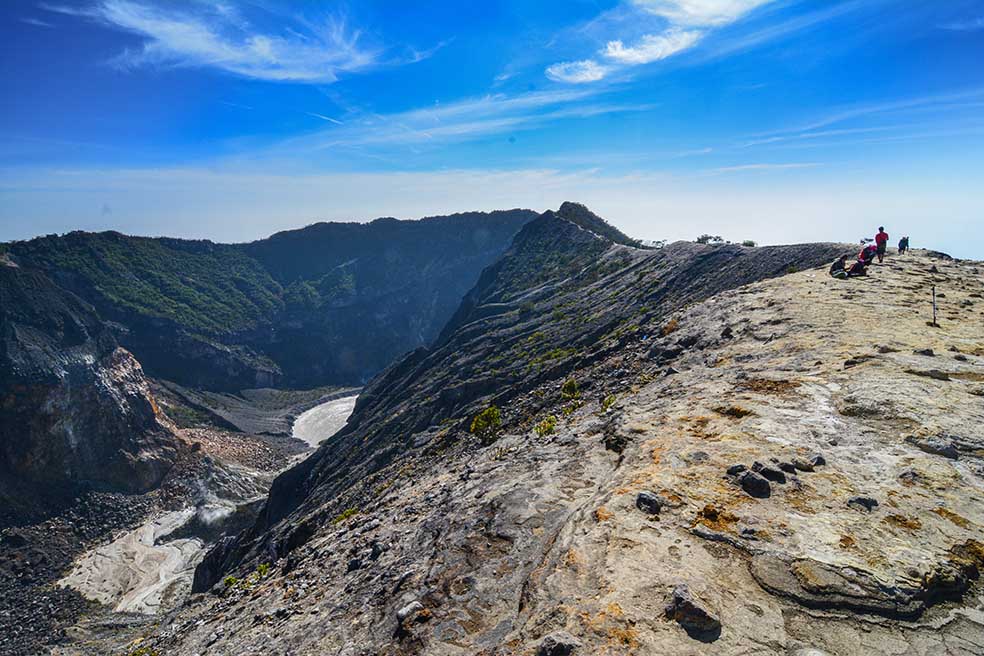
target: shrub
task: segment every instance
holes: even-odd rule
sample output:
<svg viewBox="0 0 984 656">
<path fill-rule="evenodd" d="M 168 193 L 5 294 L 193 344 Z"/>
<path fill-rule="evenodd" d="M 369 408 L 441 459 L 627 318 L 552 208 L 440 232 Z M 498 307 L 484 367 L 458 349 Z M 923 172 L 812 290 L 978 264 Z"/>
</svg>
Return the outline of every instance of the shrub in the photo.
<svg viewBox="0 0 984 656">
<path fill-rule="evenodd" d="M 223 582 L 226 588 L 231 588 L 236 585 L 240 580 L 236 577 L 231 575 L 227 575 L 223 580 Z"/>
<path fill-rule="evenodd" d="M 552 434 L 555 431 L 557 423 L 557 417 L 550 415 L 540 422 L 534 429 L 537 435 L 541 437 Z"/>
<path fill-rule="evenodd" d="M 617 402 L 617 398 L 614 394 L 610 394 L 604 398 L 601 403 L 601 407 L 602 411 L 607 411 Z"/>
<path fill-rule="evenodd" d="M 569 400 L 575 399 L 579 397 L 580 393 L 578 385 L 574 378 L 569 378 L 562 384 L 561 391 L 562 398 Z"/>
<path fill-rule="evenodd" d="M 717 236 L 708 234 L 703 234 L 696 239 L 696 243 L 701 244 L 719 244 L 724 242 L 724 240 L 721 236 Z"/>
<path fill-rule="evenodd" d="M 756 247 L 757 245 L 756 241 L 750 240 L 746 240 L 742 241 L 742 246 L 749 247 Z"/>
<path fill-rule="evenodd" d="M 482 444 L 490 444 L 495 440 L 501 428 L 501 412 L 496 406 L 492 405 L 475 416 L 470 427 L 470 432 L 478 437 Z"/>
<path fill-rule="evenodd" d="M 679 328 L 679 322 L 676 318 L 672 319 L 664 325 L 661 331 L 664 337 L 674 332 Z"/>
<path fill-rule="evenodd" d="M 269 573 L 270 569 L 270 565 L 267 563 L 262 563 L 257 566 L 256 573 L 260 578 L 264 577 Z"/>
<path fill-rule="evenodd" d="M 354 516 L 358 514 L 359 510 L 353 507 L 350 507 L 341 512 L 341 513 L 332 520 L 332 523 L 336 525 L 346 521 Z"/>
</svg>

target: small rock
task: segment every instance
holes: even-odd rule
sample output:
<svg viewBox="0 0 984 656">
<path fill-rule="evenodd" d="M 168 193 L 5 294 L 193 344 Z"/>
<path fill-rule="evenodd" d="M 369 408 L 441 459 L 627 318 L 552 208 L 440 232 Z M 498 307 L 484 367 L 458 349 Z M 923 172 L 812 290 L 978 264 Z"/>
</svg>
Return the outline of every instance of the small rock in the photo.
<svg viewBox="0 0 984 656">
<path fill-rule="evenodd" d="M 537 656 L 569 656 L 582 646 L 582 643 L 570 634 L 565 631 L 558 631 L 547 635 L 540 642 L 537 651 Z"/>
<path fill-rule="evenodd" d="M 904 440 L 908 443 L 927 453 L 938 455 L 955 460 L 959 458 L 959 453 L 953 442 L 942 437 L 938 436 L 918 437 L 920 436 L 909 436 Z"/>
<path fill-rule="evenodd" d="M 793 458 L 792 462 L 792 466 L 797 470 L 804 472 L 812 472 L 816 470 L 812 462 L 799 458 Z"/>
<path fill-rule="evenodd" d="M 855 507 L 870 512 L 879 505 L 878 501 L 872 498 L 863 496 L 854 496 L 848 502 L 848 506 Z"/>
<path fill-rule="evenodd" d="M 770 481 L 782 484 L 786 484 L 786 477 L 784 473 L 778 469 L 763 464 L 759 462 L 755 462 L 752 466 L 752 471 L 756 473 Z"/>
<path fill-rule="evenodd" d="M 747 470 L 747 467 L 743 464 L 735 464 L 727 468 L 727 474 L 729 475 L 736 476 Z"/>
<path fill-rule="evenodd" d="M 750 527 L 742 527 L 739 531 L 739 536 L 745 539 L 752 540 L 759 540 L 757 529 Z"/>
<path fill-rule="evenodd" d="M 670 599 L 665 608 L 666 617 L 675 621 L 680 624 L 690 637 L 705 642 L 712 642 L 720 636 L 721 630 L 721 624 L 690 592 L 686 585 L 678 585 L 673 591 Z"/>
<path fill-rule="evenodd" d="M 827 464 L 825 458 L 819 454 L 815 454 L 809 458 L 809 462 L 815 467 L 825 466 Z M 836 444 L 836 441 L 831 441 L 835 444 Z"/>
<path fill-rule="evenodd" d="M 916 349 L 912 352 L 916 355 L 920 355 L 930 357 L 935 357 L 935 352 L 930 347 L 925 349 Z"/>
<path fill-rule="evenodd" d="M 754 498 L 768 498 L 771 494 L 771 486 L 768 480 L 756 473 L 751 471 L 745 471 L 739 476 L 738 481 L 744 491 Z"/>
<path fill-rule="evenodd" d="M 967 362 L 968 360 L 967 356 L 966 356 L 962 354 L 958 354 L 954 356 L 955 360 L 963 362 Z"/>
<path fill-rule="evenodd" d="M 418 601 L 413 601 L 398 610 L 396 615 L 399 622 L 402 622 L 409 617 L 423 610 L 424 606 Z"/>
<path fill-rule="evenodd" d="M 636 507 L 646 513 L 653 515 L 658 515 L 662 507 L 662 501 L 658 495 L 650 491 L 641 491 L 637 497 L 636 502 Z"/>
<path fill-rule="evenodd" d="M 362 562 L 360 558 L 356 557 L 349 560 L 347 567 L 347 572 L 352 572 L 361 569 L 362 565 Z"/>
<path fill-rule="evenodd" d="M 778 465 L 779 469 L 786 473 L 791 474 L 796 474 L 797 469 L 793 463 L 787 462 L 779 462 Z"/>
</svg>

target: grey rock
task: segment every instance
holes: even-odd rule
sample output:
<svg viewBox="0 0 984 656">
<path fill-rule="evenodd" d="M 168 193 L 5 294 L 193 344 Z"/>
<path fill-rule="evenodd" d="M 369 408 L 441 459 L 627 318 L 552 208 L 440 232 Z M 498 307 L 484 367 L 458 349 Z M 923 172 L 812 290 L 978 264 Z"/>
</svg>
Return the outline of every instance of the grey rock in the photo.
<svg viewBox="0 0 984 656">
<path fill-rule="evenodd" d="M 670 599 L 665 608 L 666 617 L 677 622 L 687 633 L 690 637 L 703 642 L 712 642 L 718 639 L 721 633 L 721 623 L 700 601 L 693 596 L 686 585 L 678 585 L 672 592 Z"/>
<path fill-rule="evenodd" d="M 402 622 L 413 615 L 423 610 L 424 608 L 423 604 L 418 601 L 413 601 L 398 610 L 396 615 L 399 622 Z"/>
<path fill-rule="evenodd" d="M 738 481 L 744 491 L 754 498 L 768 498 L 771 494 L 771 486 L 768 480 L 756 473 L 751 471 L 745 471 L 739 476 Z"/>
<path fill-rule="evenodd" d="M 540 642 L 537 649 L 537 656 L 570 656 L 583 644 L 576 638 L 565 631 L 558 631 L 547 635 Z"/>
<path fill-rule="evenodd" d="M 736 476 L 740 474 L 748 469 L 745 464 L 735 464 L 728 467 L 727 472 L 728 475 Z"/>
<path fill-rule="evenodd" d="M 651 515 L 659 515 L 663 504 L 661 498 L 653 492 L 649 491 L 641 491 L 636 499 L 636 507 L 642 511 Z"/>
<path fill-rule="evenodd" d="M 770 481 L 782 484 L 786 483 L 786 477 L 784 473 L 778 469 L 755 461 L 752 466 L 752 471 Z"/>
<path fill-rule="evenodd" d="M 930 436 L 926 437 L 914 436 L 910 436 L 904 441 L 927 453 L 938 455 L 951 459 L 958 459 L 959 452 L 953 441 L 943 436 Z"/>
<path fill-rule="evenodd" d="M 855 496 L 848 501 L 848 505 L 860 509 L 870 512 L 879 505 L 878 501 L 870 497 L 862 496 Z"/>
</svg>

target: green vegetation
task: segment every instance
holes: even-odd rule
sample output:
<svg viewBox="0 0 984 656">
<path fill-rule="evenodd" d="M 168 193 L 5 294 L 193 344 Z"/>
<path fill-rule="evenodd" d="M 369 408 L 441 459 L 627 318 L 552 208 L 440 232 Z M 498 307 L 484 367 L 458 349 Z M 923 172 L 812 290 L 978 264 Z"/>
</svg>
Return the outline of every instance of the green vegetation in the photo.
<svg viewBox="0 0 984 656">
<path fill-rule="evenodd" d="M 236 577 L 231 575 L 227 575 L 223 580 L 224 584 L 227 589 L 234 587 L 240 580 Z"/>
<path fill-rule="evenodd" d="M 746 247 L 757 247 L 757 242 L 756 242 L 752 240 L 743 240 L 741 244 Z"/>
<path fill-rule="evenodd" d="M 214 334 L 221 334 L 255 327 L 283 307 L 282 288 L 259 263 L 234 246 L 215 244 L 210 242 L 130 237 L 114 233 L 88 233 L 76 232 L 61 237 L 51 236 L 11 245 L 11 250 L 26 261 L 43 268 L 56 271 L 81 289 L 94 292 L 99 304 L 111 305 L 115 311 L 169 320 L 192 329 Z"/>
<path fill-rule="evenodd" d="M 270 565 L 267 563 L 262 563 L 257 566 L 256 573 L 258 577 L 263 578 L 269 573 L 270 569 Z"/>
<path fill-rule="evenodd" d="M 344 522 L 348 520 L 359 513 L 358 509 L 353 507 L 349 507 L 343 511 L 332 520 L 332 525 L 337 525 Z"/>
<path fill-rule="evenodd" d="M 601 408 L 603 412 L 609 410 L 617 402 L 617 398 L 614 394 L 610 394 L 604 398 L 601 403 Z"/>
<path fill-rule="evenodd" d="M 563 399 L 570 400 L 580 397 L 580 393 L 577 381 L 573 378 L 568 378 L 563 384 L 561 388 L 561 395 Z"/>
<path fill-rule="evenodd" d="M 160 652 L 153 648 L 148 646 L 139 646 L 127 652 L 127 656 L 160 656 Z"/>
<path fill-rule="evenodd" d="M 553 414 L 544 419 L 535 426 L 534 430 L 538 436 L 543 437 L 551 434 L 555 431 L 558 420 Z"/>
<path fill-rule="evenodd" d="M 491 444 L 496 438 L 501 428 L 501 413 L 498 407 L 492 405 L 475 416 L 470 427 L 470 432 L 478 437 L 482 444 Z"/>
<path fill-rule="evenodd" d="M 708 244 L 715 245 L 723 243 L 724 241 L 723 237 L 714 235 L 706 234 L 702 234 L 696 239 L 696 243 L 701 244 Z"/>
</svg>

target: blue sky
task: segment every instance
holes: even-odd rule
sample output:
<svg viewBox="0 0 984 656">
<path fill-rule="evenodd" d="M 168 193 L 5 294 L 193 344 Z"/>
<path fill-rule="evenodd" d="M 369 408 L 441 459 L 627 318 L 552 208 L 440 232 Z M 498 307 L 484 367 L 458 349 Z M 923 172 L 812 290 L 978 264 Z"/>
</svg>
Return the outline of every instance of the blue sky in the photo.
<svg viewBox="0 0 984 656">
<path fill-rule="evenodd" d="M 407 218 L 475 209 L 555 207 L 565 199 L 582 201 L 634 236 L 656 239 L 692 238 L 704 231 L 767 243 L 819 240 L 855 241 L 884 223 L 893 235 L 910 234 L 913 242 L 984 260 L 984 1 L 967 0 L 939 2 L 876 0 L 604 0 L 441 2 L 289 2 L 270 0 L 7 0 L 0 9 L 0 241 L 81 228 L 242 241 L 320 220 L 367 220 L 384 214 Z"/>
</svg>

